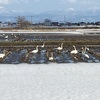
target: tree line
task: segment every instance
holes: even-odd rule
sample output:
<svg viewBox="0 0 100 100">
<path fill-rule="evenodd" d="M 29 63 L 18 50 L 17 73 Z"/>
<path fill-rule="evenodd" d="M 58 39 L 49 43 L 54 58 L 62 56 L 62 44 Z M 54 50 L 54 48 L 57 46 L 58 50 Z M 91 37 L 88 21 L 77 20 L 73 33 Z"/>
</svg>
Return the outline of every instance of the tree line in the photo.
<svg viewBox="0 0 100 100">
<path fill-rule="evenodd" d="M 37 23 L 34 23 L 33 25 L 32 21 L 27 20 L 25 16 L 18 16 L 14 19 L 16 20 L 15 25 L 16 23 L 15 28 L 22 29 L 26 29 L 31 27 L 29 26 L 33 26 L 34 24 L 34 26 L 43 27 L 45 28 L 47 25 L 47 27 L 56 26 L 60 26 L 58 27 L 66 26 L 64 27 L 69 26 L 74 26 L 72 27 L 79 26 L 83 26 L 88 27 L 89 25 L 96 26 L 100 26 L 100 22 L 99 21 L 97 22 L 75 22 L 77 23 L 71 22 L 53 22 L 49 19 L 44 19 L 44 22 L 40 23 L 41 22 Z M 8 26 L 12 26 L 12 23 L 10 22 L 8 22 Z M 1 21 L 1 23 L 2 23 L 2 22 Z M 37 28 L 38 27 L 36 27 L 36 28 Z"/>
</svg>

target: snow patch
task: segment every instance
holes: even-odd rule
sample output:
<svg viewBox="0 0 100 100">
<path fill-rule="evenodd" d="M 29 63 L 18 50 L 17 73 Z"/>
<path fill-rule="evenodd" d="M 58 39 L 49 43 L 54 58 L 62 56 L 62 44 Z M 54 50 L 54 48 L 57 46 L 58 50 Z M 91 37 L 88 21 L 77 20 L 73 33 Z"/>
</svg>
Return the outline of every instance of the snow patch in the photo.
<svg viewBox="0 0 100 100">
<path fill-rule="evenodd" d="M 0 67 L 0 100 L 99 100 L 100 98 L 100 64 L 98 63 L 88 63 L 68 64 L 57 64 L 53 63 L 51 64 L 35 64 L 31 65 L 27 64 L 20 64 L 16 65 L 10 64 L 1 64 Z"/>
</svg>

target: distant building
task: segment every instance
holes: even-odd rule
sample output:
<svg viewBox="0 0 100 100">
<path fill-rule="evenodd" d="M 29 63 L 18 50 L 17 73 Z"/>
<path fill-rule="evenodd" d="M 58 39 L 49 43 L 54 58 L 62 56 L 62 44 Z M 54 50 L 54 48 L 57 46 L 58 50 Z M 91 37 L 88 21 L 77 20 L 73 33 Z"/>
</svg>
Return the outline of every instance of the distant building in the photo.
<svg viewBox="0 0 100 100">
<path fill-rule="evenodd" d="M 2 23 L 1 24 L 2 29 L 3 28 L 7 28 L 8 27 L 8 23 L 6 22 Z"/>
<path fill-rule="evenodd" d="M 100 22 L 95 22 L 95 25 L 100 25 Z"/>
<path fill-rule="evenodd" d="M 16 24 L 15 22 L 10 25 L 13 27 L 17 27 L 17 22 Z"/>
<path fill-rule="evenodd" d="M 52 26 L 59 26 L 59 22 L 52 22 Z"/>
<path fill-rule="evenodd" d="M 86 23 L 84 22 L 79 22 L 79 26 L 86 26 Z"/>
<path fill-rule="evenodd" d="M 59 23 L 59 26 L 64 26 L 64 23 Z"/>
<path fill-rule="evenodd" d="M 52 25 L 52 21 L 49 19 L 45 19 L 44 21 L 44 25 L 47 26 L 51 26 Z"/>
<path fill-rule="evenodd" d="M 0 20 L 0 27 L 2 27 L 2 22 Z"/>
</svg>

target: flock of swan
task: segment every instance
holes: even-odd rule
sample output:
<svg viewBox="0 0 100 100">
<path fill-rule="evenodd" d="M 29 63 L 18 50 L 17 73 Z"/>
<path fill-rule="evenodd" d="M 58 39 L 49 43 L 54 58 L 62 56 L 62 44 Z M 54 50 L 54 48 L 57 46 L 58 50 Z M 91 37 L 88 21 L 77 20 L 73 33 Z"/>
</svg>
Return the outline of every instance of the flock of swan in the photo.
<svg viewBox="0 0 100 100">
<path fill-rule="evenodd" d="M 82 54 L 86 56 L 88 58 L 90 57 L 86 54 L 86 50 L 89 50 L 89 48 L 85 47 L 86 48 L 82 47 Z M 78 52 L 78 50 L 77 50 L 75 45 L 73 45 L 73 48 L 75 48 L 71 51 L 69 52 L 72 54 L 77 54 Z M 38 53 L 39 50 L 38 49 L 39 46 L 37 45 L 35 50 L 33 50 L 29 53 L 35 53 L 33 54 Z M 63 43 L 60 44 L 62 45 L 56 48 L 53 48 L 60 51 L 63 50 Z M 5 55 L 5 51 L 4 53 L 0 53 L 0 58 L 3 58 Z M 44 48 L 45 46 L 45 41 L 41 47 Z"/>
<path fill-rule="evenodd" d="M 75 45 L 73 45 L 73 49 L 71 50 L 67 50 L 69 51 L 65 50 L 64 45 L 64 43 L 61 43 L 61 45 L 57 47 L 55 47 L 54 46 L 53 51 L 49 51 L 48 58 L 49 61 L 54 61 L 56 57 L 57 60 L 59 58 L 60 61 L 59 55 L 60 56 L 62 56 L 62 54 L 63 51 L 66 52 L 66 53 L 67 55 L 67 53 L 75 59 L 78 60 L 77 56 L 75 55 L 80 55 L 80 53 L 82 57 L 83 55 L 86 59 L 90 59 L 90 56 L 88 52 L 89 50 L 89 48 L 85 46 L 86 47 L 81 47 L 81 52 L 79 49 L 78 51 Z M 42 45 L 37 45 L 35 49 L 31 50 L 28 52 L 27 53 L 34 56 L 35 58 L 38 54 L 39 55 L 40 52 L 42 51 L 42 53 L 44 49 L 44 53 L 47 54 L 48 51 L 47 51 L 45 47 L 46 47 L 45 41 Z M 2 58 L 6 57 L 6 54 L 4 49 L 4 52 L 0 53 L 0 59 L 4 59 Z M 41 50 L 39 49 L 41 46 Z M 68 57 L 66 55 L 66 58 L 65 59 Z M 40 56 L 43 57 L 45 56 Z M 59 54 L 60 52 L 60 55 Z"/>
<path fill-rule="evenodd" d="M 86 52 L 86 50 L 88 50 L 90 49 L 85 46 L 85 47 L 86 48 L 82 47 L 82 55 L 83 55 L 87 58 L 89 58 L 89 56 Z M 76 46 L 74 44 L 73 47 L 74 49 L 70 51 L 70 54 L 78 54 L 79 52 L 76 48 Z M 62 42 L 60 47 L 59 45 L 56 49 L 55 47 L 54 50 L 59 50 L 59 51 L 63 50 L 63 44 Z M 38 53 L 39 49 L 37 48 L 40 46 L 37 45 L 35 50 L 33 50 L 29 53 L 35 53 L 33 54 Z M 53 57 L 53 53 L 51 51 L 51 57 L 50 55 L 49 60 L 53 60 L 54 58 Z M 45 47 L 45 43 L 42 43 L 44 44 L 40 47 L 44 48 Z"/>
</svg>

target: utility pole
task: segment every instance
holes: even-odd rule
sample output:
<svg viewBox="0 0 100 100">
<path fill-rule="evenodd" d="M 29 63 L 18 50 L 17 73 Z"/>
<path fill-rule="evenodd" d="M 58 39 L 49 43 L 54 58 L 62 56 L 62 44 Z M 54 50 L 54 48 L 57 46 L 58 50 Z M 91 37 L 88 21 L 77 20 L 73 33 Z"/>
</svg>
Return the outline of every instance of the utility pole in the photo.
<svg viewBox="0 0 100 100">
<path fill-rule="evenodd" d="M 65 16 L 64 17 L 64 26 L 65 24 L 66 21 Z"/>
<path fill-rule="evenodd" d="M 29 16 L 31 17 L 31 26 L 33 22 L 32 22 L 33 20 L 33 16 Z"/>
</svg>

